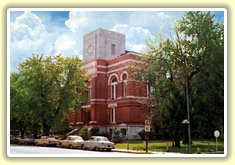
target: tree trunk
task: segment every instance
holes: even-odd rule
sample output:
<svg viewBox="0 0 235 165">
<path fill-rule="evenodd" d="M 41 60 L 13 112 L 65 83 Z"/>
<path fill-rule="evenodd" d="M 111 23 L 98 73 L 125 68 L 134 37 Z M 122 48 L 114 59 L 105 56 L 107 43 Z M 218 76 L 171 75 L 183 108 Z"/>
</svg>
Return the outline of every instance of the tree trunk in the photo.
<svg viewBox="0 0 235 165">
<path fill-rule="evenodd" d="M 24 128 L 20 130 L 21 134 L 21 138 L 23 139 L 24 137 L 25 129 Z"/>
<path fill-rule="evenodd" d="M 180 148 L 180 140 L 176 139 L 178 140 L 175 140 L 175 147 Z"/>
<path fill-rule="evenodd" d="M 36 129 L 34 132 L 34 138 L 37 139 L 37 136 L 38 134 Z"/>
<path fill-rule="evenodd" d="M 50 126 L 44 122 L 43 123 L 43 135 L 45 136 L 49 136 L 50 132 L 50 127 L 52 126 Z"/>
<path fill-rule="evenodd" d="M 20 129 L 21 134 L 21 138 L 24 138 L 25 130 L 26 130 L 26 126 L 22 124 L 21 128 Z"/>
</svg>

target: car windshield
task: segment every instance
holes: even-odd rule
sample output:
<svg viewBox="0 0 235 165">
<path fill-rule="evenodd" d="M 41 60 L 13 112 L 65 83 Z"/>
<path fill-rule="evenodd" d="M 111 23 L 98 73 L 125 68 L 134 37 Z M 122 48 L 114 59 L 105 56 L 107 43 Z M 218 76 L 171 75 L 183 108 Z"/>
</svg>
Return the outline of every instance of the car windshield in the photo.
<svg viewBox="0 0 235 165">
<path fill-rule="evenodd" d="M 72 140 L 84 140 L 80 137 L 73 137 Z"/>
<path fill-rule="evenodd" d="M 47 137 L 47 139 L 51 139 L 54 140 L 56 138 L 52 137 Z"/>
<path fill-rule="evenodd" d="M 97 141 L 110 141 L 105 137 L 101 137 L 103 138 L 97 138 Z"/>
</svg>

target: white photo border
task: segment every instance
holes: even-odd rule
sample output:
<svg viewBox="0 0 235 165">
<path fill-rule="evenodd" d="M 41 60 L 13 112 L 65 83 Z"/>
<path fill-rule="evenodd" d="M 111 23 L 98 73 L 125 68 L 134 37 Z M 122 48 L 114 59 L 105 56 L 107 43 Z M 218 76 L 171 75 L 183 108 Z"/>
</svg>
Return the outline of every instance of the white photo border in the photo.
<svg viewBox="0 0 235 165">
<path fill-rule="evenodd" d="M 9 8 L 7 11 L 7 155 L 10 157 L 226 157 L 227 155 L 227 138 L 228 140 L 227 133 L 227 90 L 227 45 L 227 9 L 225 8 Z M 10 12 L 13 11 L 223 11 L 224 13 L 224 154 L 126 154 L 121 156 L 119 155 L 111 155 L 102 153 L 102 155 L 98 154 L 83 154 L 79 155 L 75 154 L 11 154 L 10 151 Z"/>
</svg>

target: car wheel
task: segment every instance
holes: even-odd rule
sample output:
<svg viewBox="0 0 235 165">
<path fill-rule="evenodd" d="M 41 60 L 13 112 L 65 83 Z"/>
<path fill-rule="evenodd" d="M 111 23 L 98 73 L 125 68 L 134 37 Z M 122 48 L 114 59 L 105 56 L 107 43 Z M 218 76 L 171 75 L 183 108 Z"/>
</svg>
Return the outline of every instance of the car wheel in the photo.
<svg viewBox="0 0 235 165">
<path fill-rule="evenodd" d="M 27 142 L 25 142 L 24 145 L 27 145 Z"/>
<path fill-rule="evenodd" d="M 38 146 L 38 143 L 36 141 L 35 145 Z"/>
<path fill-rule="evenodd" d="M 81 147 L 82 150 L 85 150 L 85 146 L 83 144 Z"/>
<path fill-rule="evenodd" d="M 69 147 L 71 149 L 74 147 L 70 144 Z"/>
<path fill-rule="evenodd" d="M 99 151 L 99 148 L 97 147 L 95 147 L 95 151 Z"/>
<path fill-rule="evenodd" d="M 111 152 L 111 149 L 107 149 L 108 152 Z"/>
<path fill-rule="evenodd" d="M 45 142 L 43 145 L 45 148 L 47 146 Z"/>
</svg>

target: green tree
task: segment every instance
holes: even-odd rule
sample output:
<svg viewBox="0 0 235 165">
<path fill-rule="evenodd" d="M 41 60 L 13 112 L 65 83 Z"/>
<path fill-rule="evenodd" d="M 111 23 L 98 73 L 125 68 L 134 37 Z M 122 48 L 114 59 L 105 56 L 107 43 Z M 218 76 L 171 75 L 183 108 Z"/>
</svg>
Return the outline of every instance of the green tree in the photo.
<svg viewBox="0 0 235 165">
<path fill-rule="evenodd" d="M 223 136 L 224 114 L 224 63 L 223 48 L 224 48 L 223 44 L 223 40 L 221 40 L 221 44 L 217 44 L 217 50 L 213 52 L 213 54 L 210 58 L 208 65 L 196 75 L 192 81 L 192 103 L 194 109 L 192 113 L 193 121 L 195 121 L 194 128 L 195 126 L 194 134 L 195 134 L 203 138 L 209 138 L 213 137 L 213 133 L 216 129 L 220 131 Z"/>
<path fill-rule="evenodd" d="M 28 104 L 28 97 L 24 97 L 27 96 L 29 92 L 22 81 L 21 78 L 20 74 L 18 73 L 13 72 L 10 76 L 10 107 L 11 111 L 10 120 L 10 128 L 13 130 L 19 130 L 21 133 L 21 137 L 24 138 L 25 131 L 33 124 L 32 121 L 32 115 L 31 117 L 32 112 Z"/>
<path fill-rule="evenodd" d="M 224 91 L 224 28 L 223 24 L 219 23 L 214 23 L 213 19 L 214 15 L 211 15 L 210 12 L 205 13 L 201 12 L 187 12 L 185 18 L 181 19 L 178 29 L 179 33 L 183 33 L 185 39 L 181 39 L 183 44 L 182 44 L 184 49 L 192 59 L 190 59 L 192 62 L 191 73 L 188 71 L 186 71 L 190 73 L 187 78 L 189 83 L 189 90 L 191 97 L 192 103 L 192 115 L 194 123 L 192 123 L 196 129 L 194 131 L 201 137 L 212 137 L 214 129 L 219 129 L 223 131 L 224 102 L 224 97 L 223 99 Z M 184 44 L 187 40 L 191 41 L 187 44 Z"/>
<path fill-rule="evenodd" d="M 33 55 L 32 57 L 21 63 L 20 62 L 19 69 L 20 81 L 23 87 L 22 90 L 26 92 L 24 96 L 26 100 L 23 103 L 29 107 L 30 111 L 31 120 L 32 124 L 36 126 L 40 124 L 42 126 L 44 135 L 48 135 L 50 130 L 53 125 L 63 123 L 67 116 L 68 110 L 72 108 L 76 109 L 82 95 L 86 87 L 85 80 L 85 70 L 81 68 L 83 62 L 77 57 L 70 57 L 64 58 L 60 55 L 46 57 L 44 60 L 43 55 Z M 20 110 L 24 111 L 22 103 Z M 11 100 L 14 102 L 14 99 Z"/>
<path fill-rule="evenodd" d="M 135 66 L 135 70 L 134 77 L 155 89 L 152 92 L 154 100 L 150 97 L 148 102 L 154 102 L 155 108 L 154 120 L 153 123 L 157 123 L 156 129 L 164 129 L 168 136 L 174 140 L 177 147 L 180 147 L 179 141 L 181 133 L 179 130 L 181 125 L 182 120 L 187 118 L 186 113 L 186 84 L 188 84 L 190 103 L 190 116 L 192 116 L 191 111 L 192 109 L 195 118 L 200 116 L 205 119 L 206 116 L 200 115 L 196 112 L 200 112 L 199 108 L 203 105 L 200 101 L 198 103 L 196 98 L 198 97 L 199 89 L 200 88 L 204 90 L 199 93 L 208 96 L 204 101 L 214 97 L 220 100 L 220 108 L 223 104 L 223 98 L 221 93 L 211 91 L 210 95 L 207 91 L 205 83 L 201 85 L 197 85 L 198 81 L 200 81 L 199 75 L 207 75 L 204 72 L 210 73 L 215 66 L 220 65 L 219 69 L 213 70 L 217 73 L 212 73 L 210 79 L 210 83 L 219 85 L 219 92 L 223 91 L 223 59 L 223 33 L 223 25 L 218 23 L 214 23 L 213 18 L 209 12 L 186 12 L 185 16 L 177 22 L 174 33 L 172 38 L 164 38 L 163 36 L 159 36 L 158 40 L 148 40 L 147 43 L 146 53 L 141 58 L 142 62 L 139 66 Z M 217 118 L 221 118 L 223 114 L 223 109 L 219 108 L 219 113 L 217 114 Z M 221 81 L 217 83 L 215 79 L 220 74 Z M 210 108 L 211 112 L 213 111 L 211 106 Z M 212 101 L 210 105 L 214 105 Z M 200 129 L 199 125 L 196 129 Z M 217 64 L 213 65 L 215 61 Z M 196 105 L 191 103 L 197 103 Z"/>
</svg>

